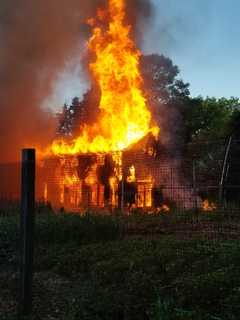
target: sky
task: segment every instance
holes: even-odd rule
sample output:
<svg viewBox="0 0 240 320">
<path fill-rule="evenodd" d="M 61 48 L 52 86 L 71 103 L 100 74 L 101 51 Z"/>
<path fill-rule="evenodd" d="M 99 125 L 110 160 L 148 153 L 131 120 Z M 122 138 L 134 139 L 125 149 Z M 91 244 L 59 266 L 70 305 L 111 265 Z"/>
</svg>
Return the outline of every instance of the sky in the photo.
<svg viewBox="0 0 240 320">
<path fill-rule="evenodd" d="M 148 32 L 143 47 L 145 53 L 162 53 L 170 57 L 175 64 L 179 66 L 183 80 L 190 83 L 190 87 L 192 96 L 200 95 L 221 97 L 240 96 L 240 0 L 153 0 L 155 16 L 152 25 L 148 25 Z"/>
<path fill-rule="evenodd" d="M 208 96 L 223 97 L 240 96 L 240 0 L 152 0 L 153 4 L 153 17 L 149 20 L 147 25 L 141 30 L 143 39 L 141 47 L 144 54 L 158 53 L 170 57 L 180 70 L 180 77 L 186 82 L 190 82 L 190 88 L 191 96 Z M 66 65 L 66 70 L 60 73 L 53 96 L 48 100 L 48 104 L 55 105 L 63 104 L 65 102 L 69 103 L 74 96 L 80 96 L 87 90 L 88 85 L 79 64 L 79 59 L 74 60 Z"/>
</svg>

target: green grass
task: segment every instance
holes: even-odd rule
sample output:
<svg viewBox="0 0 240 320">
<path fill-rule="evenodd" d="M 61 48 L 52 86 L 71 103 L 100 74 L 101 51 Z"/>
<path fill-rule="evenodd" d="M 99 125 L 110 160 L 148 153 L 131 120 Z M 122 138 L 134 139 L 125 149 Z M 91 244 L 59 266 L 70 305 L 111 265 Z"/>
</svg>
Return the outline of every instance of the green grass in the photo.
<svg viewBox="0 0 240 320">
<path fill-rule="evenodd" d="M 239 320 L 240 304 L 240 246 L 237 227 L 240 219 L 236 216 L 234 220 L 222 213 L 200 215 L 195 213 L 154 216 L 141 215 L 137 213 L 128 217 L 119 215 L 109 216 L 98 216 L 90 213 L 82 217 L 75 215 L 61 214 L 55 215 L 48 211 L 37 215 L 35 228 L 36 238 L 35 245 L 34 310 L 32 319 L 85 320 L 91 319 L 102 320 L 118 319 L 129 320 L 179 320 L 201 319 L 212 320 Z M 19 222 L 16 215 L 5 215 L 0 218 L 0 319 L 15 319 L 18 287 L 18 275 L 17 271 L 18 257 Z"/>
</svg>

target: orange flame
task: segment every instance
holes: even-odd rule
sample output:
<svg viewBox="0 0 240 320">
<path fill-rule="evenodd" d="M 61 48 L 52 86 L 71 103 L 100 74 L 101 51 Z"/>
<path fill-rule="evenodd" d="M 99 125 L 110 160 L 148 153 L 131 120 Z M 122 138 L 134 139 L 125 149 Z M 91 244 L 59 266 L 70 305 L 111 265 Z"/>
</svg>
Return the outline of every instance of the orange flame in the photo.
<svg viewBox="0 0 240 320">
<path fill-rule="evenodd" d="M 163 204 L 162 206 L 157 208 L 156 212 L 159 213 L 169 213 L 170 212 L 170 208 L 167 204 Z"/>
<path fill-rule="evenodd" d="M 203 201 L 202 207 L 203 211 L 213 211 L 217 209 L 216 205 L 212 202 L 211 202 L 207 199 Z"/>
<path fill-rule="evenodd" d="M 72 186 L 78 183 L 79 183 L 79 179 L 75 174 L 69 175 L 71 174 L 66 173 L 64 177 L 63 184 L 64 182 L 64 185 L 68 186 Z"/>
<path fill-rule="evenodd" d="M 131 27 L 125 24 L 125 0 L 109 0 L 108 10 L 98 10 L 97 19 L 89 19 L 88 23 L 93 29 L 93 34 L 88 43 L 88 49 L 95 56 L 95 61 L 90 64 L 90 70 L 94 77 L 100 88 L 101 96 L 99 107 L 100 111 L 100 116 L 97 122 L 92 126 L 85 125 L 82 129 L 82 134 L 70 143 L 63 140 L 54 141 L 52 145 L 52 152 L 56 155 L 62 155 L 92 152 L 110 152 L 122 150 L 139 140 L 151 131 L 154 134 L 158 133 L 158 128 L 151 128 L 150 124 L 151 120 L 151 115 L 146 104 L 146 100 L 143 94 L 142 89 L 143 82 L 139 68 L 139 59 L 141 54 L 130 37 L 130 31 Z M 103 19 L 109 19 L 107 30 L 103 25 Z"/>
<path fill-rule="evenodd" d="M 136 182 L 136 179 L 135 168 L 133 164 L 129 169 L 129 175 L 127 177 L 127 182 L 130 183 Z"/>
</svg>

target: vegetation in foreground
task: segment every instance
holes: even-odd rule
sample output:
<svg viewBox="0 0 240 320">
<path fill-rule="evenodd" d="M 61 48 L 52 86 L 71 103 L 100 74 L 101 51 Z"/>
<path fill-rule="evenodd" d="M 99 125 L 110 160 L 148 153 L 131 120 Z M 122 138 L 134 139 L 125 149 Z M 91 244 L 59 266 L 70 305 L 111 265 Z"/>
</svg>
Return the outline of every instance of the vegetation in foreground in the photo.
<svg viewBox="0 0 240 320">
<path fill-rule="evenodd" d="M 229 320 L 239 319 L 240 283 L 240 245 L 238 239 L 239 233 L 237 227 L 240 220 L 221 213 L 209 214 L 202 214 L 147 216 L 136 214 L 129 217 L 117 216 L 98 216 L 87 214 L 83 217 L 71 215 L 43 212 L 37 215 L 36 230 L 34 293 L 34 306 L 33 319 L 83 320 L 88 319 L 117 319 L 186 320 L 190 319 Z M 19 226 L 17 214 L 0 216 L 0 289 L 0 319 L 16 319 L 16 304 L 18 288 L 18 250 Z"/>
</svg>

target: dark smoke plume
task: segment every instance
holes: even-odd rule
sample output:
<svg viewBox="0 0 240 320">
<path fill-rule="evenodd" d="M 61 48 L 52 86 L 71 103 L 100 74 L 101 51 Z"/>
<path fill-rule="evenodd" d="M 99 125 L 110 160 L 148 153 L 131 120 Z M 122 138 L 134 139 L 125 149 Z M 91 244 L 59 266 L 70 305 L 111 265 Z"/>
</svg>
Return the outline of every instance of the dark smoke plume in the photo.
<svg viewBox="0 0 240 320">
<path fill-rule="evenodd" d="M 1 0 L 0 11 L 0 147 L 1 153 L 0 162 L 18 159 L 21 148 L 27 146 L 46 146 L 53 138 L 56 128 L 55 118 L 53 114 L 42 109 L 43 102 L 51 94 L 57 77 L 63 69 L 66 62 L 71 60 L 77 49 L 88 38 L 90 30 L 85 24 L 86 19 L 95 15 L 96 8 L 100 5 L 106 6 L 107 0 L 52 0 L 48 1 L 36 0 Z M 127 11 L 129 19 L 133 20 L 135 26 L 139 25 L 139 19 L 144 20 L 150 13 L 150 5 L 148 0 L 127 1 Z M 81 59 L 81 52 L 79 52 L 79 64 Z"/>
</svg>

